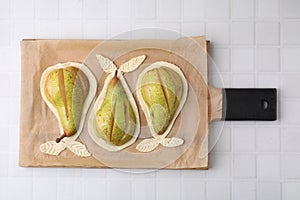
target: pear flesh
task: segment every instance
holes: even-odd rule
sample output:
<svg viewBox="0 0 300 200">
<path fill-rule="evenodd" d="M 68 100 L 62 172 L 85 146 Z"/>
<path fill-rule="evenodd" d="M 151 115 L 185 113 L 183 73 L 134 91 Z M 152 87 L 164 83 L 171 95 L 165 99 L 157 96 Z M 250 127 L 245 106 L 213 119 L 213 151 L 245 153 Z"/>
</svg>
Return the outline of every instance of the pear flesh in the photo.
<svg viewBox="0 0 300 200">
<path fill-rule="evenodd" d="M 150 120 L 154 130 L 157 135 L 163 135 L 173 119 L 176 112 L 178 108 L 183 95 L 184 85 L 182 79 L 177 72 L 168 67 L 160 66 L 162 67 L 152 69 L 148 71 L 142 76 L 141 83 L 140 91 L 142 98 L 148 109 L 150 114 Z"/>
<path fill-rule="evenodd" d="M 46 78 L 45 85 L 45 95 L 48 101 L 53 105 L 57 112 L 59 117 L 60 122 L 63 128 L 64 132 L 55 142 L 59 142 L 62 138 L 66 137 L 70 137 L 76 133 L 81 120 L 84 104 L 89 92 L 89 81 L 85 74 L 79 69 L 75 67 L 69 66 L 68 67 L 56 69 L 50 72 Z"/>
<path fill-rule="evenodd" d="M 108 85 L 104 99 L 101 106 L 96 112 L 94 120 L 94 125 L 96 132 L 97 137 L 101 138 L 106 142 L 110 144 L 115 146 L 119 146 L 123 145 L 133 138 L 136 127 L 136 118 L 131 104 L 128 98 L 124 88 L 119 78 L 115 76 L 110 81 Z"/>
</svg>

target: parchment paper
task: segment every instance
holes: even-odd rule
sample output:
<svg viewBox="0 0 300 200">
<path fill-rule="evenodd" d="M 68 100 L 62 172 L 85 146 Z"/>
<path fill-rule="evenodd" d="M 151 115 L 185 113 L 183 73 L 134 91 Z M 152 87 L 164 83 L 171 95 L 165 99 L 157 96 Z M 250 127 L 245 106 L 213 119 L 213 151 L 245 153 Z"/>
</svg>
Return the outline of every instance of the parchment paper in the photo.
<svg viewBox="0 0 300 200">
<path fill-rule="evenodd" d="M 101 168 L 111 167 L 124 168 L 156 168 L 179 169 L 207 169 L 208 165 L 207 147 L 208 119 L 207 54 L 207 44 L 205 36 L 189 38 L 182 38 L 175 40 L 142 40 L 120 41 L 82 40 L 25 40 L 21 41 L 22 69 L 20 137 L 19 165 L 26 167 L 83 167 L 88 168 L 92 167 Z M 180 67 L 189 83 L 189 92 L 186 104 L 176 121 L 170 135 L 180 136 L 186 141 L 182 147 L 168 148 L 161 147 L 151 153 L 137 153 L 134 148 L 140 141 L 120 152 L 106 152 L 92 141 L 87 131 L 86 120 L 84 129 L 79 138 L 87 147 L 93 156 L 86 158 L 78 157 L 66 149 L 56 157 L 44 154 L 39 150 L 39 146 L 46 141 L 55 139 L 59 133 L 58 121 L 42 99 L 39 89 L 39 84 L 42 73 L 48 67 L 60 63 L 72 61 L 86 64 L 98 80 L 98 90 L 95 99 L 102 88 L 106 75 L 102 70 L 95 57 L 97 52 L 111 59 L 118 66 L 135 56 L 145 54 L 147 58 L 141 67 L 134 72 L 123 75 L 135 97 L 135 82 L 139 73 L 145 68 L 155 61 L 167 61 L 175 64 Z M 142 138 L 149 136 L 146 121 L 141 109 L 139 109 L 141 121 L 143 127 L 140 134 Z"/>
</svg>

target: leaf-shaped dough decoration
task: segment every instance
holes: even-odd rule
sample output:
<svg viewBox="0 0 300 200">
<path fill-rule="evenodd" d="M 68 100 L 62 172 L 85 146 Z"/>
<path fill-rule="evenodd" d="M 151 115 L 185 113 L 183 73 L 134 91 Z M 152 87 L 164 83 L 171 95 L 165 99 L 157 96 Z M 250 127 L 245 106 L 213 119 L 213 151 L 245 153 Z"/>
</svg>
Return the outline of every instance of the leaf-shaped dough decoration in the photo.
<svg viewBox="0 0 300 200">
<path fill-rule="evenodd" d="M 174 147 L 182 145 L 184 142 L 184 140 L 179 138 L 174 137 L 170 138 L 166 138 L 164 139 L 159 143 L 166 147 Z"/>
<path fill-rule="evenodd" d="M 87 157 L 91 156 L 91 155 L 87 149 L 82 143 L 68 139 L 67 139 L 63 141 L 66 145 L 68 149 L 74 153 L 76 155 L 83 157 Z"/>
<path fill-rule="evenodd" d="M 66 147 L 67 145 L 63 142 L 58 143 L 55 141 L 49 141 L 40 145 L 40 151 L 46 154 L 52 155 L 56 155 L 55 156 L 59 155 L 61 151 L 63 151 Z"/>
<path fill-rule="evenodd" d="M 112 73 L 116 71 L 117 69 L 116 65 L 109 59 L 99 54 L 96 55 L 96 56 L 98 60 L 100 65 L 106 73 Z"/>
<path fill-rule="evenodd" d="M 159 140 L 155 138 L 150 138 L 152 139 L 146 139 L 139 143 L 136 147 L 137 150 L 141 152 L 149 152 L 154 150 L 160 143 L 160 141 Z"/>
<path fill-rule="evenodd" d="M 133 71 L 140 66 L 143 61 L 144 61 L 146 57 L 145 55 L 142 55 L 131 59 L 125 63 L 120 66 L 119 70 L 126 73 L 129 72 Z"/>
</svg>

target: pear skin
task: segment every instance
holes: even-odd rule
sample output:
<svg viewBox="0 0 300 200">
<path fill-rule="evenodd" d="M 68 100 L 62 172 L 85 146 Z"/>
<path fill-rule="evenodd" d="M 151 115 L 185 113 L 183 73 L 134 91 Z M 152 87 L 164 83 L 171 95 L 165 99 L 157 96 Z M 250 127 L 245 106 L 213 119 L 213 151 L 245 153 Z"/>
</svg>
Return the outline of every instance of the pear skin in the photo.
<svg viewBox="0 0 300 200">
<path fill-rule="evenodd" d="M 120 146 L 124 144 L 129 141 L 132 137 L 135 131 L 136 127 L 136 118 L 131 105 L 129 101 L 125 91 L 119 79 L 116 76 L 111 79 L 107 88 L 106 95 L 100 108 L 96 113 L 94 120 L 94 125 L 96 129 L 96 135 L 112 145 Z"/>
<path fill-rule="evenodd" d="M 169 68 L 165 67 L 161 67 L 150 70 L 143 75 L 141 83 L 142 85 L 140 89 L 143 100 L 147 106 L 149 110 L 152 123 L 154 130 L 158 135 L 162 135 L 168 127 L 173 118 L 175 113 L 178 108 L 183 92 L 183 86 L 181 78 L 176 72 Z"/>
<path fill-rule="evenodd" d="M 56 142 L 60 142 L 61 139 L 65 137 L 69 137 L 75 134 L 79 125 L 81 118 L 82 113 L 85 100 L 89 92 L 89 83 L 88 79 L 84 73 L 79 69 L 75 67 L 69 66 L 69 67 L 53 70 L 46 78 L 45 91 L 45 95 L 48 100 L 56 109 L 58 113 L 61 125 L 62 125 L 64 132 L 60 137 L 56 139 Z"/>
</svg>

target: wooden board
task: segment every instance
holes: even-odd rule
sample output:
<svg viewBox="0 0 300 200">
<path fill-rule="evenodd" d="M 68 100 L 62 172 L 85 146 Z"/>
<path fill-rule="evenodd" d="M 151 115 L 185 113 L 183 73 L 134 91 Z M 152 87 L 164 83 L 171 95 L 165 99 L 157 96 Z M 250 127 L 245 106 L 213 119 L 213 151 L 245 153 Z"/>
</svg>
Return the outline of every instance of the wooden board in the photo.
<svg viewBox="0 0 300 200">
<path fill-rule="evenodd" d="M 208 127 L 211 120 L 220 118 L 220 113 L 222 102 L 220 90 L 207 87 L 207 45 L 205 37 L 196 37 L 191 40 L 186 38 L 172 41 L 143 40 L 139 41 L 110 41 L 106 42 L 93 40 L 89 41 L 83 40 L 33 40 L 21 42 L 22 54 L 22 74 L 20 148 L 20 158 L 19 162 L 21 166 L 58 167 L 101 167 L 140 168 L 196 169 L 208 169 L 208 149 L 207 139 Z M 56 157 L 43 154 L 39 151 L 39 145 L 44 142 L 56 138 L 58 131 L 57 120 L 44 103 L 39 93 L 38 86 L 42 72 L 48 67 L 57 63 L 70 61 L 83 62 L 89 67 L 99 81 L 97 95 L 102 88 L 105 76 L 95 58 L 96 52 L 104 55 L 114 61 L 117 66 L 138 55 L 146 55 L 147 57 L 143 65 L 136 72 L 124 74 L 129 86 L 134 92 L 136 78 L 140 72 L 155 61 L 167 61 L 180 67 L 189 83 L 189 92 L 186 104 L 176 121 L 171 134 L 184 138 L 186 142 L 181 147 L 171 148 L 159 148 L 151 153 L 137 153 L 134 148 L 139 141 L 133 145 L 120 152 L 108 152 L 95 145 L 89 137 L 86 125 L 79 139 L 84 143 L 92 153 L 94 157 L 82 158 L 77 156 L 66 150 Z M 147 137 L 149 133 L 144 115 L 140 112 L 141 121 L 143 128 L 139 137 Z"/>
</svg>

